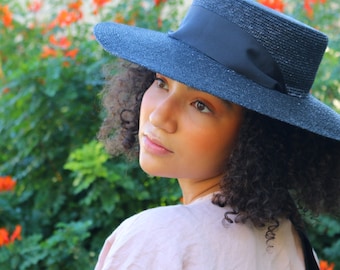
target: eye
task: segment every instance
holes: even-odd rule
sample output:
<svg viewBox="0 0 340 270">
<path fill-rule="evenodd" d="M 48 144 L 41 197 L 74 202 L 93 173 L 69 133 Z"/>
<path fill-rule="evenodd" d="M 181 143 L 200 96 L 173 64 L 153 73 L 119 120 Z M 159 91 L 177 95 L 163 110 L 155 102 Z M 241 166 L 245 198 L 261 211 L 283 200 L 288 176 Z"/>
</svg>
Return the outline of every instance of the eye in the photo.
<svg viewBox="0 0 340 270">
<path fill-rule="evenodd" d="M 199 112 L 206 113 L 210 113 L 212 112 L 207 105 L 205 105 L 202 101 L 196 100 L 198 101 L 194 101 L 192 104 Z"/>
<path fill-rule="evenodd" d="M 159 77 L 155 77 L 154 83 L 155 82 L 158 88 L 162 88 L 163 89 L 168 90 L 168 86 L 166 82 L 166 81 Z"/>
</svg>

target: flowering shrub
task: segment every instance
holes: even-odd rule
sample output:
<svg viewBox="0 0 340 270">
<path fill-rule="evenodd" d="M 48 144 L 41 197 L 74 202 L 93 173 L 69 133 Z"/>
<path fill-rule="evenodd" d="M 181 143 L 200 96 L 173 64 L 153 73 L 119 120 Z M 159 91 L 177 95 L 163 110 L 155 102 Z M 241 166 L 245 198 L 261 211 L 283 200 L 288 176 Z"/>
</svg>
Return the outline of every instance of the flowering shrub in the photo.
<svg viewBox="0 0 340 270">
<path fill-rule="evenodd" d="M 8 5 L 0 5 L 0 19 L 1 19 L 4 26 L 7 27 L 11 27 L 12 25 L 12 14 L 10 10 Z"/>
<path fill-rule="evenodd" d="M 277 11 L 282 12 L 284 11 L 285 4 L 284 4 L 283 0 L 259 0 L 259 4 L 260 3 Z"/>
<path fill-rule="evenodd" d="M 177 202 L 179 195 L 175 181 L 161 181 L 160 185 L 155 184 L 160 179 L 147 177 L 135 164 L 127 163 L 120 159 L 109 160 L 102 146 L 94 140 L 101 121 L 98 94 L 102 87 L 103 80 L 101 70 L 104 65 L 115 60 L 102 51 L 92 35 L 93 26 L 97 21 L 114 20 L 160 30 L 167 29 L 176 22 L 166 18 L 177 18 L 179 0 L 163 2 L 129 0 L 125 1 L 61 1 L 51 1 L 31 0 L 26 2 L 5 0 L 0 3 L 0 148 L 0 160 L 0 190 L 0 269 L 93 269 L 100 249 L 106 236 L 126 217 L 153 205 Z"/>
<path fill-rule="evenodd" d="M 327 261 L 321 260 L 320 263 L 320 270 L 334 270 L 334 268 L 335 264 L 333 263 L 328 263 Z"/>
<path fill-rule="evenodd" d="M 10 236 L 10 234 L 6 228 L 0 228 L 0 247 L 4 245 L 7 245 L 14 242 L 16 240 L 20 240 L 21 238 L 21 226 L 19 225 L 17 225 L 14 230 L 12 234 Z"/>
<path fill-rule="evenodd" d="M 12 191 L 14 188 L 16 184 L 16 181 L 13 180 L 12 177 L 8 176 L 0 176 L 0 192 L 7 191 Z"/>
<path fill-rule="evenodd" d="M 181 0 L 128 0 L 124 1 L 92 0 L 50 1 L 30 0 L 21 5 L 18 1 L 2 0 L 0 8 L 0 152 L 0 211 L 0 269 L 93 269 L 99 251 L 106 236 L 126 217 L 149 207 L 177 203 L 181 195 L 174 179 L 164 180 L 146 176 L 135 162 L 127 162 L 121 158 L 110 159 L 102 145 L 94 139 L 102 118 L 98 96 L 103 84 L 101 68 L 115 60 L 102 50 L 93 38 L 92 29 L 95 22 L 109 20 L 164 31 L 175 29 L 183 10 Z M 313 90 L 314 94 L 331 106 L 339 110 L 340 105 L 338 56 L 340 49 L 338 19 L 340 8 L 334 1 L 260 0 L 265 4 L 282 12 L 290 12 L 296 17 L 330 34 L 331 42 Z M 324 216 L 309 228 L 312 241 L 320 257 L 340 265 L 339 251 L 340 221 Z"/>
</svg>

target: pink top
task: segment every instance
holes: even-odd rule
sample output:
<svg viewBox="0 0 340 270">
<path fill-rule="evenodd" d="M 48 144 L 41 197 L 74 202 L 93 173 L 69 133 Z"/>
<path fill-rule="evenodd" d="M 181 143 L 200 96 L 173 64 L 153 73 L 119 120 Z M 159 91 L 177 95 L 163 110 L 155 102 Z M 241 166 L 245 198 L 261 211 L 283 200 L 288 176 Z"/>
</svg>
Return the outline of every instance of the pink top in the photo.
<svg viewBox="0 0 340 270">
<path fill-rule="evenodd" d="M 100 254 L 95 270 L 130 269 L 139 269 L 148 270 L 152 269 L 173 270 L 185 269 L 190 270 L 238 270 L 281 270 L 285 269 L 298 270 L 305 269 L 300 241 L 294 228 L 289 220 L 282 220 L 275 239 L 268 244 L 275 246 L 270 249 L 266 243 L 265 235 L 266 229 L 260 230 L 248 224 L 227 224 L 223 223 L 224 214 L 228 209 L 219 207 L 211 203 L 211 195 L 201 198 L 188 205 L 181 205 L 160 207 L 144 211 L 127 219 L 108 237 Z"/>
</svg>

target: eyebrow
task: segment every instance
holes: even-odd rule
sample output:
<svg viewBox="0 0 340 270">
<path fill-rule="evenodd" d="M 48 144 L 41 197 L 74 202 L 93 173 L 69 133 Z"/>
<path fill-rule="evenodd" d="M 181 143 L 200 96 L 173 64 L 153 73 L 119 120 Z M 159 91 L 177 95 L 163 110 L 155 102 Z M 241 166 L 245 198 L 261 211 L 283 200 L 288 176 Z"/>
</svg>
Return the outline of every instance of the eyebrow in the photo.
<svg viewBox="0 0 340 270">
<path fill-rule="evenodd" d="M 231 107 L 235 104 L 237 103 L 230 102 L 232 101 L 222 99 L 225 105 L 229 107 Z"/>
<path fill-rule="evenodd" d="M 205 91 L 194 88 L 186 85 L 187 89 L 187 90 L 200 92 L 211 95 L 219 99 L 224 103 L 229 106 L 234 105 L 232 104 L 237 104 L 235 103 L 234 103 L 228 100 L 226 100 L 211 94 Z"/>
<path fill-rule="evenodd" d="M 226 106 L 230 108 L 234 103 L 228 100 L 223 100 L 225 99 L 220 98 L 209 93 L 202 90 L 197 89 L 187 85 L 185 83 L 179 82 L 185 85 L 187 90 L 192 91 L 203 92 L 201 93 L 209 94 L 215 97 L 220 99 Z M 156 71 L 154 76 L 156 79 L 157 75 L 173 80 L 175 79 L 172 79 L 160 73 L 157 72 Z"/>
</svg>

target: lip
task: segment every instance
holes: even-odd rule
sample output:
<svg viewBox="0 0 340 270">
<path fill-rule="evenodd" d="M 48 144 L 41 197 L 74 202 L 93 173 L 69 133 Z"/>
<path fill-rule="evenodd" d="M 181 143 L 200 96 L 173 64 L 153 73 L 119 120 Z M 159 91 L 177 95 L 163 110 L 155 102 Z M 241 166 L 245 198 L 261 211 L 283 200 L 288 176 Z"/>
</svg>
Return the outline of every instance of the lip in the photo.
<svg viewBox="0 0 340 270">
<path fill-rule="evenodd" d="M 173 153 L 170 149 L 166 148 L 161 142 L 160 140 L 150 135 L 144 134 L 142 138 L 142 144 L 144 149 L 148 152 L 152 154 L 159 155 L 164 155 L 168 154 Z"/>
</svg>

